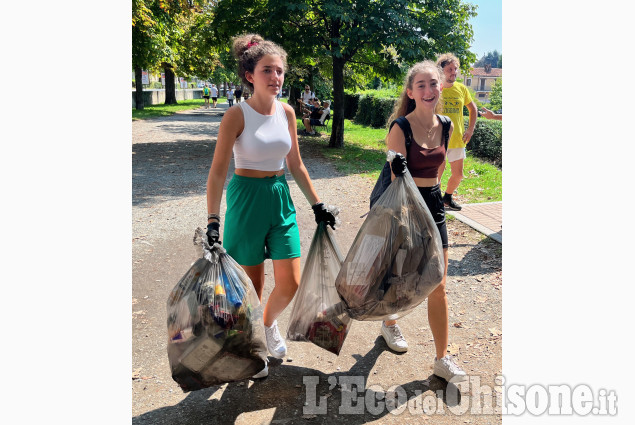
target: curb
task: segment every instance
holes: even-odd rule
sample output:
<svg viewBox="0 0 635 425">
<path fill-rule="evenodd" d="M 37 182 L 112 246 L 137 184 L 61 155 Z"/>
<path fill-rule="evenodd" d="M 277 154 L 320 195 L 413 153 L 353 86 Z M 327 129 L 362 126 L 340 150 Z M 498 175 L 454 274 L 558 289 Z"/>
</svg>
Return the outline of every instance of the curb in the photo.
<svg viewBox="0 0 635 425">
<path fill-rule="evenodd" d="M 465 216 L 458 211 L 454 211 L 446 210 L 446 214 L 449 214 L 453 216 L 458 220 L 468 225 L 483 234 L 497 242 L 502 244 L 502 233 L 496 232 L 489 228 Z M 502 202 L 491 202 L 475 204 L 463 204 L 466 205 L 475 206 L 482 205 L 502 203 Z"/>
</svg>

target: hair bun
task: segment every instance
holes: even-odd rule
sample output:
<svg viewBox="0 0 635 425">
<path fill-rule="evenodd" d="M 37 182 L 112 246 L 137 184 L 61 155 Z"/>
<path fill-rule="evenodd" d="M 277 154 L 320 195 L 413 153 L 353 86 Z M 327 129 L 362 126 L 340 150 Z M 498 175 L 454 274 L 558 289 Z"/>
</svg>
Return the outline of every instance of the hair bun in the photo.
<svg viewBox="0 0 635 425">
<path fill-rule="evenodd" d="M 233 48 L 235 58 L 240 58 L 251 46 L 257 45 L 264 41 L 264 40 L 260 35 L 256 34 L 246 34 L 248 35 L 239 36 L 234 39 Z"/>
</svg>

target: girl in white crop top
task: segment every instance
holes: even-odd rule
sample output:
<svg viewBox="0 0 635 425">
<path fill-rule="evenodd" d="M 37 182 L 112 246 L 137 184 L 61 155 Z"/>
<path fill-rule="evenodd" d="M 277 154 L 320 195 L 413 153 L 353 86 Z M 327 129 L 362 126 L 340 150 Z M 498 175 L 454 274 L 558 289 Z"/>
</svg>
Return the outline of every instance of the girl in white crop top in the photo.
<svg viewBox="0 0 635 425">
<path fill-rule="evenodd" d="M 261 301 L 265 282 L 264 259 L 267 253 L 273 261 L 275 286 L 264 308 L 264 320 L 268 350 L 275 357 L 282 358 L 286 353 L 286 346 L 278 328 L 276 319 L 292 300 L 299 284 L 300 276 L 300 243 L 293 203 L 288 195 L 288 188 L 284 175 L 284 163 L 314 211 L 318 223 L 323 221 L 334 227 L 335 217 L 320 201 L 301 158 L 298 144 L 296 116 L 292 107 L 275 99 L 282 88 L 286 63 L 286 53 L 281 47 L 254 34 L 234 38 L 233 50 L 239 65 L 238 75 L 253 93 L 250 99 L 228 109 L 221 122 L 207 184 L 208 236 L 210 243 L 219 243 L 221 202 L 225 182 L 233 151 L 235 164 L 234 177 L 227 187 L 227 213 L 224 226 L 223 243 L 226 250 L 243 268 L 250 278 Z M 277 205 L 283 205 L 278 215 L 268 212 Z M 264 377 L 268 373 L 266 368 L 254 377 Z M 284 225 L 275 224 L 279 218 Z M 253 199 L 260 199 L 255 205 Z"/>
</svg>

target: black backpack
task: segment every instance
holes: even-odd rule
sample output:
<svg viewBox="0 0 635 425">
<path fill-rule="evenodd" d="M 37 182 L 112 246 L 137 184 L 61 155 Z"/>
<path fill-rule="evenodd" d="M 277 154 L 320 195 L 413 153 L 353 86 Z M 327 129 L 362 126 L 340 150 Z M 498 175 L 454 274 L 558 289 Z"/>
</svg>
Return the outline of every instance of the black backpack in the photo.
<svg viewBox="0 0 635 425">
<path fill-rule="evenodd" d="M 391 183 L 391 164 L 387 161 L 386 161 L 383 168 L 373 189 L 370 196 L 370 208 L 371 208 Z M 406 152 L 404 156 L 406 156 L 412 142 L 413 136 L 409 121 L 402 115 L 390 124 L 390 130 L 395 123 L 399 125 L 405 136 Z M 437 117 L 443 126 L 443 134 L 446 152 L 447 152 L 449 137 L 449 132 L 451 121 L 449 117 L 437 114 Z"/>
</svg>

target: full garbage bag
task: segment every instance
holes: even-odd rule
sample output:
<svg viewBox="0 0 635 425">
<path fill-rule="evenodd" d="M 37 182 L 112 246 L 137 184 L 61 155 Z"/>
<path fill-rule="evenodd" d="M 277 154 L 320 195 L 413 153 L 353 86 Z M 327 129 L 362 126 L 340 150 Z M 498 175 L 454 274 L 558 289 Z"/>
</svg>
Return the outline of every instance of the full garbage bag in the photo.
<svg viewBox="0 0 635 425">
<path fill-rule="evenodd" d="M 332 232 L 325 223 L 321 222 L 317 226 L 306 260 L 291 315 L 287 335 L 287 339 L 295 341 L 307 341 L 338 355 L 350 329 L 351 319 L 346 312 L 335 287 L 335 280 L 340 269 L 343 257 Z"/>
<path fill-rule="evenodd" d="M 396 177 L 373 206 L 361 227 L 343 263 L 335 283 L 336 289 L 346 306 L 346 310 L 354 320 L 393 320 L 409 313 L 421 303 L 442 281 L 445 267 L 441 238 L 437 227 L 408 170 L 404 175 Z M 392 161 L 395 153 L 389 150 L 388 161 Z"/>
<path fill-rule="evenodd" d="M 172 377 L 185 392 L 251 377 L 265 367 L 266 349 L 262 308 L 252 282 L 242 268 L 226 252 L 220 244 L 209 245 L 204 230 L 197 227 L 193 242 L 203 248 L 203 255 L 189 269 L 172 290 L 167 300 L 168 354 Z"/>
</svg>

